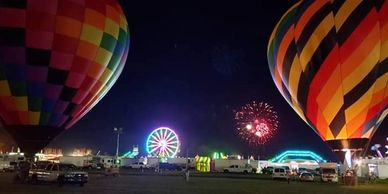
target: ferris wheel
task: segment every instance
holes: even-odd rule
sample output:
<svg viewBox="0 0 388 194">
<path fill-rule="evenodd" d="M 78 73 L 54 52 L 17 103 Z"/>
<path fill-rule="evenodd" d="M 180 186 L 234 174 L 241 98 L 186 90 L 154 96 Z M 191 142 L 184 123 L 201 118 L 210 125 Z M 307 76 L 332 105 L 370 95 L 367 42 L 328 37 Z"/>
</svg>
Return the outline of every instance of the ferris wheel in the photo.
<svg viewBox="0 0 388 194">
<path fill-rule="evenodd" d="M 153 156 L 164 157 L 174 157 L 179 151 L 180 143 L 177 135 L 172 129 L 165 127 L 159 127 L 151 132 L 148 137 L 147 140 L 146 145 L 147 153 Z"/>
</svg>

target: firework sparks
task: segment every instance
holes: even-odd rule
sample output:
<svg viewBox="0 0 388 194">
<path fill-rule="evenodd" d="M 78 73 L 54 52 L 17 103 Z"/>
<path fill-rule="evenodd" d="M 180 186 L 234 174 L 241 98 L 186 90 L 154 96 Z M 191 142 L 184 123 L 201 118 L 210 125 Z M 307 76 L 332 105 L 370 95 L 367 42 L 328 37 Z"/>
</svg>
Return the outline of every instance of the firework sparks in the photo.
<svg viewBox="0 0 388 194">
<path fill-rule="evenodd" d="M 274 135 L 278 127 L 278 119 L 277 112 L 272 109 L 274 108 L 267 103 L 263 102 L 256 103 L 254 100 L 252 103 L 244 105 L 241 109 L 235 112 L 236 128 L 240 137 L 252 145 L 258 145 L 267 143 Z"/>
</svg>

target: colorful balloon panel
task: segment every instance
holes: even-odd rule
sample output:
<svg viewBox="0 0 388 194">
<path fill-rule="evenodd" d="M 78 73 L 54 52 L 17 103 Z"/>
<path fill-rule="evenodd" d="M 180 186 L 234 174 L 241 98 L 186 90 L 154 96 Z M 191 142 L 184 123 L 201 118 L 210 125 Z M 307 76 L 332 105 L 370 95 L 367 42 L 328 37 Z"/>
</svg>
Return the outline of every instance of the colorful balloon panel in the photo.
<svg viewBox="0 0 388 194">
<path fill-rule="evenodd" d="M 1 1 L 0 6 L 0 115 L 6 126 L 40 126 L 60 128 L 69 128 L 97 103 L 112 86 L 120 74 L 125 63 L 129 46 L 129 36 L 128 25 L 124 13 L 116 0 L 52 0 L 48 1 L 34 0 L 17 0 L 13 1 Z"/>
<path fill-rule="evenodd" d="M 303 120 L 307 123 L 326 141 L 337 140 L 370 139 L 378 127 L 384 119 L 388 112 L 387 106 L 388 98 L 387 86 L 388 74 L 388 2 L 379 0 L 371 1 L 354 0 L 350 1 L 305 0 L 297 3 L 285 13 L 275 28 L 270 38 L 268 49 L 268 58 L 270 70 L 276 86 L 283 96 Z"/>
</svg>

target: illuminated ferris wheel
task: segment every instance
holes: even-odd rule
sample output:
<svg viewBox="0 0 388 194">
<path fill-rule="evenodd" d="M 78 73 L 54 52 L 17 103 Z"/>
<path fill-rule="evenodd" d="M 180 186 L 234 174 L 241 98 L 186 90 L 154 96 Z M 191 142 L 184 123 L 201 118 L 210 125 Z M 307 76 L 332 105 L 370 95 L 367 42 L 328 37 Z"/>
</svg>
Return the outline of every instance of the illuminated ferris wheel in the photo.
<svg viewBox="0 0 388 194">
<path fill-rule="evenodd" d="M 180 144 L 177 134 L 171 129 L 166 127 L 159 127 L 151 132 L 147 139 L 146 145 L 147 153 L 153 156 L 164 157 L 174 157 L 179 152 L 179 148 Z"/>
</svg>

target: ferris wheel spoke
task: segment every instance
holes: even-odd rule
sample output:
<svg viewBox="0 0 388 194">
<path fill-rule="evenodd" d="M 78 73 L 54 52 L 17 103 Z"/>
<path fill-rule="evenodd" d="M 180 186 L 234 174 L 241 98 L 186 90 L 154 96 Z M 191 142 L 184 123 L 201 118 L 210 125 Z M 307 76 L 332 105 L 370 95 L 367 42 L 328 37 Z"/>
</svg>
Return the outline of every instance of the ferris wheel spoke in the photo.
<svg viewBox="0 0 388 194">
<path fill-rule="evenodd" d="M 156 140 L 149 140 L 150 143 L 154 144 L 158 144 L 160 142 Z"/>
<path fill-rule="evenodd" d="M 177 149 L 179 147 L 172 145 L 170 145 L 166 147 L 169 147 L 167 148 L 173 149 Z"/>
<path fill-rule="evenodd" d="M 163 156 L 169 156 L 165 153 L 167 153 L 167 148 L 163 147 L 165 148 L 161 148 L 160 151 L 161 151 Z"/>
<path fill-rule="evenodd" d="M 151 144 L 148 146 L 152 148 L 156 147 L 160 147 L 160 145 L 156 144 Z"/>
<path fill-rule="evenodd" d="M 156 147 L 152 149 L 151 150 L 150 152 L 152 153 L 159 149 L 161 147 Z"/>
<path fill-rule="evenodd" d="M 156 134 L 153 134 L 154 139 L 160 140 L 162 138 L 159 133 L 154 133 Z"/>
<path fill-rule="evenodd" d="M 162 129 L 156 132 L 158 134 L 159 138 L 159 139 L 163 139 L 163 130 Z"/>
<path fill-rule="evenodd" d="M 176 136 L 175 135 L 171 133 L 169 137 L 168 135 L 168 138 L 165 140 L 168 142 L 173 141 L 171 140 L 176 139 Z"/>
<path fill-rule="evenodd" d="M 149 142 L 156 143 L 158 143 L 160 141 L 156 139 L 150 139 Z"/>
<path fill-rule="evenodd" d="M 153 134 L 156 138 L 154 139 L 160 140 L 161 138 L 161 137 L 158 131 L 157 131 Z"/>
<path fill-rule="evenodd" d="M 155 144 L 149 144 L 148 146 L 153 148 L 154 147 L 161 147 L 159 145 Z"/>
<path fill-rule="evenodd" d="M 162 155 L 164 156 L 162 157 L 171 157 L 169 155 L 165 150 Z"/>
<path fill-rule="evenodd" d="M 168 130 L 166 130 L 165 137 L 166 140 L 169 138 L 172 132 Z"/>
<path fill-rule="evenodd" d="M 166 150 L 166 156 L 168 157 L 172 157 L 173 155 L 170 151 Z"/>
<path fill-rule="evenodd" d="M 159 151 L 159 156 L 160 154 L 164 156 L 165 156 L 166 149 L 162 147 L 161 147 Z"/>
<path fill-rule="evenodd" d="M 160 137 L 156 134 L 152 134 L 151 139 L 156 140 L 160 140 Z"/>
<path fill-rule="evenodd" d="M 168 153 L 168 148 L 166 147 L 164 148 L 162 149 L 164 150 L 162 150 L 165 155 L 166 155 L 167 151 Z"/>
<path fill-rule="evenodd" d="M 156 147 L 160 147 L 161 146 L 156 144 L 152 144 L 148 146 L 152 149 Z"/>
<path fill-rule="evenodd" d="M 149 145 L 159 145 L 159 142 L 157 141 L 151 141 L 153 142 L 149 141 L 148 144 Z"/>
<path fill-rule="evenodd" d="M 162 129 L 162 136 L 164 140 L 166 139 L 167 131 L 165 128 L 163 131 Z"/>
<path fill-rule="evenodd" d="M 173 145 L 177 144 L 177 141 L 175 140 L 171 140 L 166 142 L 168 146 L 169 145 Z"/>
<path fill-rule="evenodd" d="M 172 153 L 174 153 L 174 151 L 173 151 L 168 147 L 166 147 L 166 151 Z M 170 155 L 169 153 L 169 156 L 172 156 L 172 154 Z"/>
<path fill-rule="evenodd" d="M 175 138 L 177 135 L 176 136 L 175 132 L 171 131 L 169 131 L 168 139 L 173 138 Z"/>
<path fill-rule="evenodd" d="M 176 140 L 174 141 L 172 141 L 168 142 L 169 145 L 174 144 L 178 144 L 178 141 Z"/>
<path fill-rule="evenodd" d="M 170 130 L 169 132 L 168 130 L 165 135 L 165 140 L 168 141 L 169 137 L 170 139 L 171 134 Z"/>
<path fill-rule="evenodd" d="M 171 131 L 167 131 L 166 129 L 165 136 L 166 141 L 169 137 L 171 133 Z"/>
<path fill-rule="evenodd" d="M 177 150 L 170 150 L 170 155 L 169 153 L 170 157 L 172 157 L 176 156 Z"/>
<path fill-rule="evenodd" d="M 168 146 L 169 145 L 177 145 L 178 143 L 177 142 L 179 141 L 175 140 L 171 140 L 166 142 Z"/>
<path fill-rule="evenodd" d="M 170 149 L 174 149 L 170 146 L 166 146 L 165 149 L 172 150 Z"/>
</svg>

